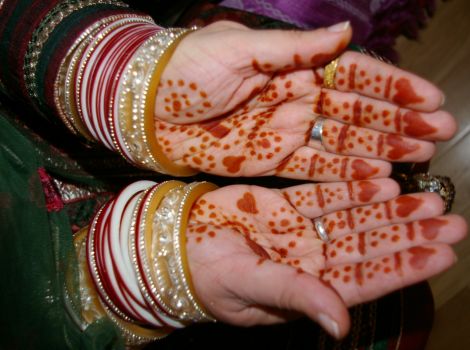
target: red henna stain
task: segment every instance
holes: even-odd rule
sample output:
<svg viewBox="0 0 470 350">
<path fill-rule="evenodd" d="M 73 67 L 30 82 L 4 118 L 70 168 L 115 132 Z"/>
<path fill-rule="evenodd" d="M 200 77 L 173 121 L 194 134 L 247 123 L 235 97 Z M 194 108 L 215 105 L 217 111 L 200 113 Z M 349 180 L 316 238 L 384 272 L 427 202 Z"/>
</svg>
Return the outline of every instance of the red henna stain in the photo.
<svg viewBox="0 0 470 350">
<path fill-rule="evenodd" d="M 412 222 L 406 224 L 407 234 L 408 239 L 411 241 L 413 241 L 415 237 L 415 232 L 414 227 Z"/>
<path fill-rule="evenodd" d="M 303 65 L 302 60 L 299 54 L 294 54 L 293 56 L 293 60 L 296 67 L 299 67 Z"/>
<path fill-rule="evenodd" d="M 390 220 L 392 219 L 392 215 L 391 204 L 388 200 L 386 203 L 385 201 L 385 214 L 387 219 Z"/>
<path fill-rule="evenodd" d="M 358 184 L 361 190 L 359 194 L 359 200 L 362 202 L 369 202 L 374 196 L 374 195 L 380 191 L 380 186 L 377 185 L 372 182 L 368 181 L 360 181 Z"/>
<path fill-rule="evenodd" d="M 347 158 L 343 158 L 341 162 L 341 167 L 340 176 L 341 178 L 345 178 L 346 176 L 347 167 L 349 162 L 349 158 L 345 157 Z"/>
<path fill-rule="evenodd" d="M 384 149 L 384 135 L 382 134 L 380 134 L 377 140 L 377 155 L 379 156 L 383 153 Z"/>
<path fill-rule="evenodd" d="M 352 162 L 352 166 L 353 170 L 352 178 L 356 180 L 366 179 L 378 173 L 379 172 L 379 168 L 370 166 L 368 163 L 363 160 L 359 159 L 357 159 Z"/>
<path fill-rule="evenodd" d="M 362 111 L 362 103 L 359 99 L 354 103 L 353 108 L 353 124 L 357 126 L 361 126 L 362 125 L 361 121 Z"/>
<path fill-rule="evenodd" d="M 321 90 L 317 100 L 314 108 L 314 112 L 321 115 L 323 114 L 323 107 L 325 100 L 326 96 L 326 92 L 322 90 Z"/>
<path fill-rule="evenodd" d="M 421 116 L 421 114 L 413 111 L 408 111 L 404 116 L 404 121 L 407 125 L 404 130 L 406 134 L 415 137 L 420 137 L 431 134 L 436 133 L 437 129 L 425 122 Z"/>
<path fill-rule="evenodd" d="M 390 159 L 394 160 L 401 159 L 405 155 L 414 152 L 420 148 L 419 144 L 413 144 L 405 142 L 403 138 L 397 135 L 393 135 L 389 134 L 386 138 L 387 145 L 391 147 L 387 155 Z"/>
<path fill-rule="evenodd" d="M 173 110 L 177 112 L 179 112 L 181 109 L 181 102 L 179 101 L 173 101 Z"/>
<path fill-rule="evenodd" d="M 294 241 L 290 241 L 288 245 L 290 248 L 295 248 L 296 246 L 296 242 Z"/>
<path fill-rule="evenodd" d="M 271 145 L 270 141 L 266 139 L 263 139 L 259 141 L 259 143 L 261 146 L 261 147 L 265 148 L 265 149 L 270 147 Z"/>
<path fill-rule="evenodd" d="M 223 125 L 221 125 L 221 120 L 217 120 L 215 121 L 211 121 L 206 123 L 200 124 L 201 128 L 207 131 L 217 138 L 222 138 L 227 135 L 230 131 L 231 130 Z"/>
<path fill-rule="evenodd" d="M 311 157 L 310 161 L 308 175 L 311 179 L 315 174 L 316 166 L 317 159 L 318 161 L 319 156 L 318 154 L 315 154 Z"/>
<path fill-rule="evenodd" d="M 360 232 L 358 238 L 358 250 L 361 255 L 365 255 L 366 251 L 365 238 L 365 232 Z"/>
<path fill-rule="evenodd" d="M 348 135 L 348 130 L 350 126 L 351 125 L 344 125 L 341 129 L 339 135 L 338 134 L 338 139 L 337 152 L 339 153 L 343 152 L 345 148 L 344 143 L 345 145 L 345 141 Z"/>
<path fill-rule="evenodd" d="M 405 195 L 398 198 L 395 201 L 397 204 L 396 212 L 397 216 L 402 217 L 407 217 L 413 212 L 419 208 L 423 202 L 423 200 L 412 196 Z"/>
<path fill-rule="evenodd" d="M 419 270 L 423 269 L 426 265 L 429 258 L 436 252 L 435 249 L 431 248 L 427 248 L 418 246 L 419 247 L 413 247 L 408 249 L 408 251 L 412 256 L 409 260 L 410 265 L 415 269 Z"/>
<path fill-rule="evenodd" d="M 284 227 L 288 226 L 290 223 L 290 221 L 286 219 L 282 219 L 280 223 L 281 226 Z"/>
<path fill-rule="evenodd" d="M 401 132 L 401 126 L 402 116 L 400 110 L 401 109 L 397 109 L 395 113 L 394 120 L 395 127 L 395 131 L 398 133 Z"/>
<path fill-rule="evenodd" d="M 317 184 L 316 189 L 317 202 L 320 207 L 320 208 L 324 208 L 325 204 L 325 203 L 322 190 L 320 185 L 318 185 Z"/>
<path fill-rule="evenodd" d="M 280 173 L 281 172 L 286 168 L 289 162 L 293 156 L 293 154 L 290 154 L 290 155 L 283 159 L 279 164 L 276 169 L 276 172 Z"/>
<path fill-rule="evenodd" d="M 255 71 L 259 72 L 263 72 L 263 69 L 262 71 L 261 67 L 256 59 L 253 59 L 252 62 L 252 67 Z"/>
<path fill-rule="evenodd" d="M 350 67 L 348 79 L 348 86 L 351 90 L 355 88 L 355 75 L 357 67 L 357 65 L 355 64 L 351 64 Z"/>
<path fill-rule="evenodd" d="M 417 103 L 420 103 L 424 101 L 423 97 L 417 95 L 412 86 L 409 80 L 405 78 L 400 78 L 395 82 L 394 86 L 396 90 L 396 93 L 393 98 L 394 102 L 400 105 L 405 105 Z"/>
<path fill-rule="evenodd" d="M 204 233 L 206 231 L 207 227 L 208 226 L 204 225 L 202 226 L 201 226 L 195 229 L 196 232 L 199 233 Z"/>
<path fill-rule="evenodd" d="M 424 237 L 428 240 L 432 240 L 436 238 L 442 226 L 444 226 L 447 224 L 447 220 L 431 218 L 431 219 L 422 220 L 418 223 L 421 227 L 422 233 Z"/>
<path fill-rule="evenodd" d="M 249 248 L 257 255 L 262 259 L 266 260 L 270 259 L 270 257 L 266 250 L 264 248 L 254 241 L 247 236 L 245 236 L 245 241 Z"/>
<path fill-rule="evenodd" d="M 362 286 L 363 284 L 363 280 L 364 280 L 363 276 L 363 272 L 362 267 L 363 263 L 362 262 L 357 264 L 356 263 L 354 275 L 356 281 L 358 285 Z"/>
<path fill-rule="evenodd" d="M 315 85 L 320 86 L 322 86 L 324 81 L 323 77 L 315 70 L 314 71 L 315 81 Z"/>
<path fill-rule="evenodd" d="M 354 194 L 353 183 L 349 181 L 348 183 L 347 181 L 347 186 L 349 198 L 350 201 L 354 201 Z"/>
<path fill-rule="evenodd" d="M 254 197 L 251 193 L 247 192 L 243 195 L 243 197 L 237 201 L 237 206 L 241 211 L 252 214 L 257 214 L 258 210 L 256 206 L 256 201 Z"/>
<path fill-rule="evenodd" d="M 277 253 L 282 257 L 280 258 L 286 258 L 288 253 L 288 250 L 284 248 L 280 248 L 272 247 L 271 249 Z"/>
<path fill-rule="evenodd" d="M 335 57 L 336 53 L 336 52 L 332 53 L 321 53 L 313 55 L 310 60 L 312 66 L 316 67 L 321 65 L 330 61 Z"/>
<path fill-rule="evenodd" d="M 223 224 L 220 226 L 227 226 L 232 228 L 238 231 L 239 232 L 243 233 L 246 235 L 248 235 L 250 231 L 245 225 L 237 221 L 229 220 L 228 220 Z"/>
<path fill-rule="evenodd" d="M 246 160 L 245 156 L 228 156 L 223 159 L 223 164 L 226 168 L 229 173 L 235 173 L 239 172 L 241 168 L 241 164 Z"/>
<path fill-rule="evenodd" d="M 390 75 L 387 79 L 384 92 L 384 96 L 385 98 L 389 98 L 392 84 L 393 77 L 391 76 Z"/>
</svg>

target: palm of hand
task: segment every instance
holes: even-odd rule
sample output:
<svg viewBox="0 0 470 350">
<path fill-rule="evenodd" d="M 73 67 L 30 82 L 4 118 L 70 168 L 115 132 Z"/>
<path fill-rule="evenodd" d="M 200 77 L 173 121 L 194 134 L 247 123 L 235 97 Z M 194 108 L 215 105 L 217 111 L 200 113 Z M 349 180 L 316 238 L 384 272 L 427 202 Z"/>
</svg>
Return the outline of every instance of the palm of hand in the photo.
<svg viewBox="0 0 470 350">
<path fill-rule="evenodd" d="M 156 122 L 157 138 L 167 156 L 179 165 L 187 165 L 206 172 L 227 176 L 251 176 L 272 175 L 321 181 L 354 180 L 387 176 L 391 165 L 379 159 L 397 161 L 420 161 L 428 159 L 434 152 L 434 143 L 423 140 L 439 140 L 448 138 L 455 132 L 455 124 L 449 114 L 437 110 L 443 96 L 436 88 L 426 81 L 366 56 L 348 52 L 342 56 L 336 79 L 338 91 L 323 88 L 323 65 L 341 52 L 349 38 L 348 31 L 338 36 L 319 29 L 309 42 L 317 42 L 309 47 L 303 47 L 300 33 L 283 33 L 298 45 L 275 50 L 270 45 L 279 33 L 271 32 L 257 32 L 257 39 L 250 39 L 254 32 L 238 24 L 224 22 L 212 25 L 192 34 L 175 53 L 164 72 L 156 99 Z M 315 120 L 320 115 L 328 117 L 323 129 L 323 143 L 309 141 L 310 131 Z"/>
<path fill-rule="evenodd" d="M 427 278 L 443 270 L 453 263 L 455 257 L 448 245 L 462 239 L 466 230 L 465 222 L 458 216 L 435 217 L 443 213 L 442 202 L 438 196 L 431 194 L 413 194 L 392 199 L 397 193 L 397 187 L 392 180 L 382 179 L 349 183 L 309 184 L 288 188 L 282 191 L 242 185 L 226 187 L 204 195 L 193 207 L 188 229 L 188 257 L 196 291 L 202 302 L 217 319 L 240 325 L 268 324 L 282 321 L 292 316 L 292 311 L 303 313 L 316 320 L 321 312 L 327 313 L 341 323 L 346 319 L 344 304 L 349 306 L 377 298 L 391 291 Z M 311 221 L 320 217 L 332 240 L 327 243 L 319 240 Z M 337 291 L 337 295 L 325 283 Z"/>
</svg>

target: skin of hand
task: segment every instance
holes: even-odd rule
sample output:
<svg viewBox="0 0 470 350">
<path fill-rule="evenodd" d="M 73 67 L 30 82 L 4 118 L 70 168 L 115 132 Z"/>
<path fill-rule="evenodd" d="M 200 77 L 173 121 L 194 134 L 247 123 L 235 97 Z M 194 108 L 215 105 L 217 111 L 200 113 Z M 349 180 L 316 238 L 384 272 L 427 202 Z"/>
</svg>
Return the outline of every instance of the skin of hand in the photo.
<svg viewBox="0 0 470 350">
<path fill-rule="evenodd" d="M 435 150 L 434 141 L 449 139 L 456 132 L 456 123 L 450 114 L 439 109 L 444 100 L 443 93 L 433 85 L 421 78 L 368 56 L 353 52 L 343 52 L 349 42 L 352 32 L 347 22 L 331 28 L 308 31 L 253 30 L 235 22 L 217 22 L 187 35 L 179 44 L 164 71 L 156 97 L 155 118 L 156 135 L 164 153 L 177 164 L 190 166 L 204 172 L 226 176 L 257 176 L 270 175 L 318 181 L 346 181 L 385 177 L 389 175 L 391 167 L 389 161 L 418 162 L 430 159 Z M 324 66 L 338 55 L 339 63 L 335 77 L 336 90 L 323 88 Z M 323 128 L 323 142 L 311 141 L 309 135 L 315 120 L 320 115 L 327 118 Z"/>
<path fill-rule="evenodd" d="M 214 317 L 221 321 L 241 326 L 280 323 L 303 314 L 317 322 L 336 338 L 346 336 L 350 323 L 347 307 L 372 300 L 405 286 L 422 281 L 445 270 L 455 262 L 455 255 L 450 246 L 466 237 L 467 225 L 463 218 L 456 215 L 443 215 L 444 207 L 441 197 L 432 193 L 418 193 L 399 196 L 398 186 L 391 178 L 359 181 L 300 185 L 279 190 L 243 185 L 228 186 L 203 195 L 192 208 L 187 231 L 187 255 L 194 288 L 199 300 Z M 329 243 L 319 239 L 313 223 L 314 219 L 321 220 L 330 237 Z"/>
</svg>

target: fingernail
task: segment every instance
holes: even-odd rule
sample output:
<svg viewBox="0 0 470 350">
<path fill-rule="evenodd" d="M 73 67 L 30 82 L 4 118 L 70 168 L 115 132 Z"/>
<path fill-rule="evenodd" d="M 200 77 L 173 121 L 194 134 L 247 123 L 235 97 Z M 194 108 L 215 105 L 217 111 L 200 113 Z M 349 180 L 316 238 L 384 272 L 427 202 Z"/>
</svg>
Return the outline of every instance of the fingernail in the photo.
<svg viewBox="0 0 470 350">
<path fill-rule="evenodd" d="M 331 334 L 335 336 L 335 338 L 339 339 L 340 334 L 339 333 L 339 327 L 337 323 L 338 322 L 333 321 L 328 315 L 321 313 L 319 314 L 318 315 L 318 320 L 321 325 Z"/>
<path fill-rule="evenodd" d="M 331 26 L 326 29 L 330 32 L 336 32 L 334 33 L 341 32 L 347 30 L 350 26 L 350 21 L 344 21 L 346 22 L 341 22 Z"/>
<path fill-rule="evenodd" d="M 446 96 L 444 94 L 442 95 L 441 106 L 443 106 L 445 104 L 446 100 Z"/>
</svg>

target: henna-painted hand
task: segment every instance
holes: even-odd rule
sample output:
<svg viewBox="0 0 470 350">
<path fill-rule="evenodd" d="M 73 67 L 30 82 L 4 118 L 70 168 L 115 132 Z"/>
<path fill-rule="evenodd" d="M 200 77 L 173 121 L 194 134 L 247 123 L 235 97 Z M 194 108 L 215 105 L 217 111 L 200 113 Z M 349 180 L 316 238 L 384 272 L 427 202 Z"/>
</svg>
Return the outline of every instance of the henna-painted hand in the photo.
<svg viewBox="0 0 470 350">
<path fill-rule="evenodd" d="M 397 289 L 426 279 L 444 270 L 454 263 L 456 257 L 449 245 L 461 240 L 466 234 L 466 222 L 458 215 L 441 216 L 445 206 L 437 194 L 423 193 L 396 197 L 400 189 L 391 178 L 364 181 L 301 185 L 281 190 L 271 190 L 260 187 L 240 185 L 230 186 L 208 193 L 201 197 L 192 209 L 187 234 L 187 249 L 190 268 L 197 295 L 210 312 L 219 320 L 242 326 L 277 323 L 289 319 L 296 313 L 304 314 L 317 321 L 334 336 L 341 337 L 349 330 L 349 320 L 346 307 L 375 299 Z M 332 241 L 325 243 L 319 239 L 312 223 L 313 218 L 321 218 Z"/>
<path fill-rule="evenodd" d="M 269 175 L 323 181 L 355 180 L 387 176 L 391 170 L 388 161 L 425 161 L 433 155 L 435 147 L 432 141 L 448 139 L 455 133 L 456 127 L 453 117 L 444 111 L 437 110 L 443 101 L 443 94 L 427 81 L 367 56 L 351 52 L 344 53 L 341 57 L 336 77 L 337 91 L 323 88 L 323 66 L 343 51 L 351 38 L 351 30 L 334 31 L 323 29 L 308 32 L 271 30 L 255 31 L 233 22 L 218 22 L 188 35 L 179 45 L 164 71 L 156 101 L 156 123 L 157 137 L 166 155 L 178 164 L 190 166 L 205 172 L 227 176 L 254 176 Z M 324 126 L 323 145 L 308 140 L 314 120 L 319 114 L 328 118 Z"/>
</svg>

